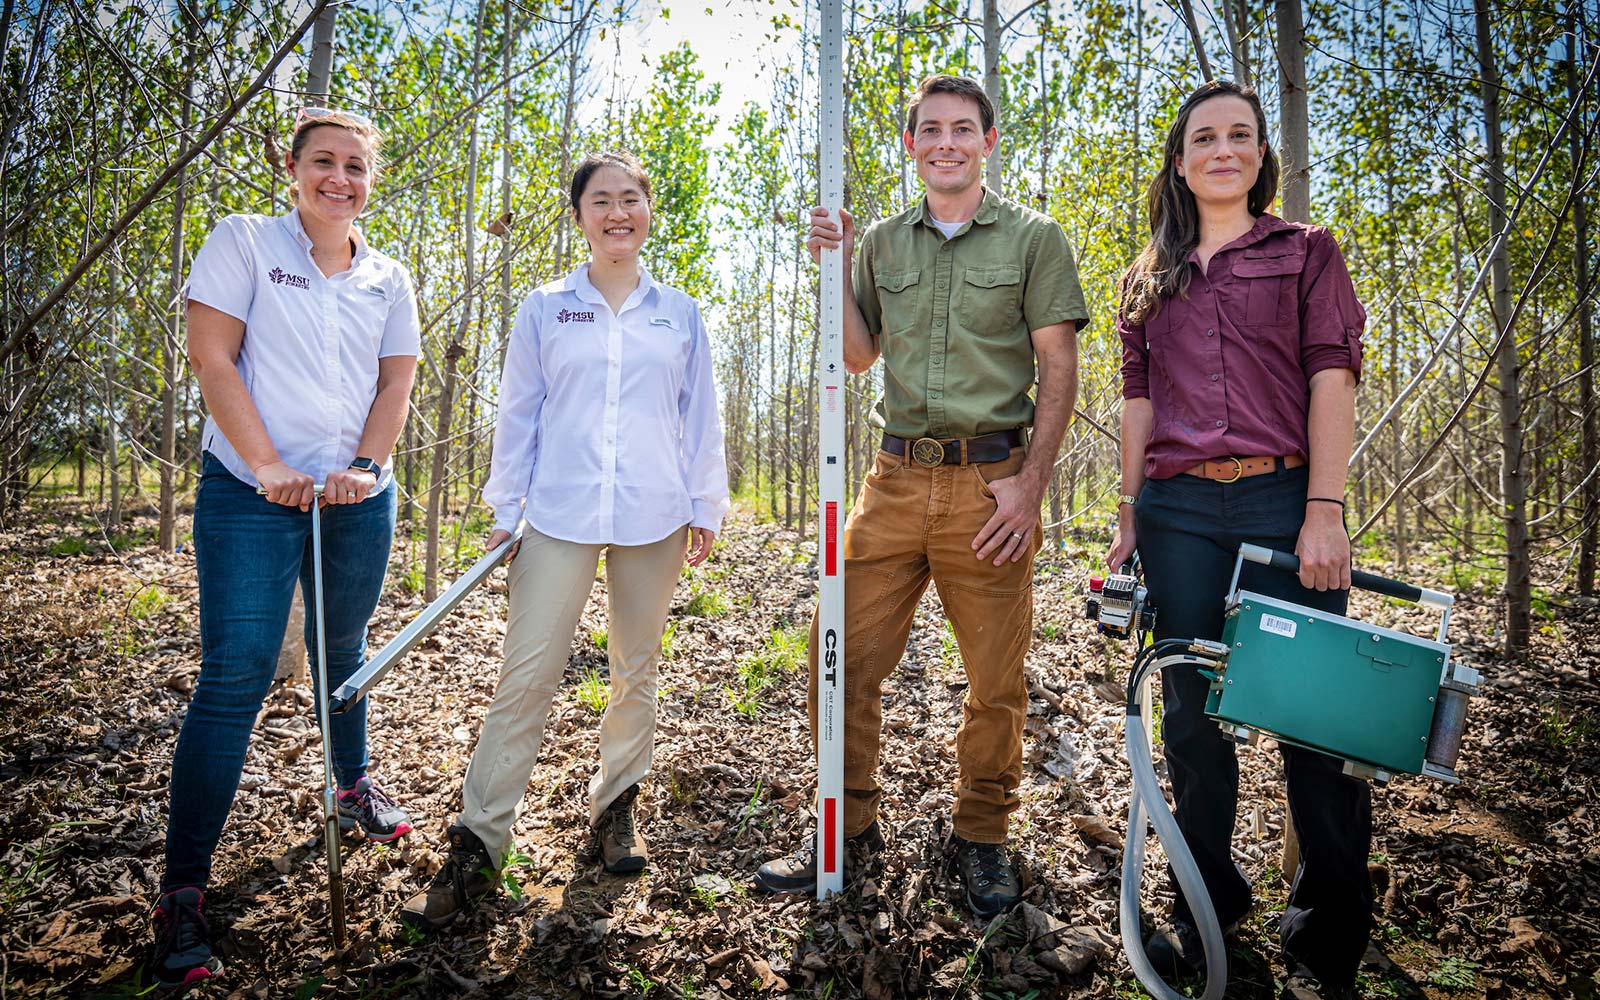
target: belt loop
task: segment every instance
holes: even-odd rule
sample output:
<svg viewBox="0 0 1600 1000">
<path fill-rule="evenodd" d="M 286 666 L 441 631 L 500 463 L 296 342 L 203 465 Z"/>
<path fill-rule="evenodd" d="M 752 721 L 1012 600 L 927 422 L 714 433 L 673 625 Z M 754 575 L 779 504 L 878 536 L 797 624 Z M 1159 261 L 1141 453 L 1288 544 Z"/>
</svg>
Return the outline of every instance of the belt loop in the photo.
<svg viewBox="0 0 1600 1000">
<path fill-rule="evenodd" d="M 1285 462 L 1283 456 L 1276 456 L 1272 459 L 1274 466 L 1275 479 L 1280 482 L 1286 479 L 1290 471 Z"/>
<path fill-rule="evenodd" d="M 960 464 L 964 466 L 969 464 L 968 457 L 968 438 L 963 438 L 959 440 L 960 448 Z"/>
</svg>

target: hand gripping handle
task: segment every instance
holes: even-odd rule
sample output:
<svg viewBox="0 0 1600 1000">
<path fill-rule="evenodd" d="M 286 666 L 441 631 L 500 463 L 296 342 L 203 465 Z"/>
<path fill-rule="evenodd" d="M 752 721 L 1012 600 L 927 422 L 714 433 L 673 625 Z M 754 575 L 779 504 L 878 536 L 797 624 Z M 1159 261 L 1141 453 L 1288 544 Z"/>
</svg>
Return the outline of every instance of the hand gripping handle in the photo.
<svg viewBox="0 0 1600 1000">
<path fill-rule="evenodd" d="M 1453 606 L 1455 596 L 1353 569 L 1351 573 L 1352 586 L 1444 611 Z M 1241 543 L 1239 552 L 1245 560 L 1298 574 L 1301 561 L 1295 555 L 1248 543 Z"/>
</svg>

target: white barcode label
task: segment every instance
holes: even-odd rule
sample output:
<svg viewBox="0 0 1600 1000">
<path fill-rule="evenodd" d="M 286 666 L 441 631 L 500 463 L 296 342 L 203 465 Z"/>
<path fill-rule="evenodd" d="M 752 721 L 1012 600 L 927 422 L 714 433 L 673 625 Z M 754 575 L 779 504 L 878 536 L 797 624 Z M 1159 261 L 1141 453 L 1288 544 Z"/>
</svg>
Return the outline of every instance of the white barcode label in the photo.
<svg viewBox="0 0 1600 1000">
<path fill-rule="evenodd" d="M 1296 635 L 1297 623 L 1293 620 L 1268 614 L 1263 614 L 1260 620 L 1260 630 L 1292 638 Z"/>
</svg>

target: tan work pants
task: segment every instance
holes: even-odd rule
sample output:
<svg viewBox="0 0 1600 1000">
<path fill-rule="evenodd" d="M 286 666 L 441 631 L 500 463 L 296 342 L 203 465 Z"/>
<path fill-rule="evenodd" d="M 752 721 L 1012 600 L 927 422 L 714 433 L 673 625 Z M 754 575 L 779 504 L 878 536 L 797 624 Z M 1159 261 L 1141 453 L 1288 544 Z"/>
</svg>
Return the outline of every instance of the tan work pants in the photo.
<svg viewBox="0 0 1600 1000">
<path fill-rule="evenodd" d="M 609 621 L 607 648 L 610 670 L 610 695 L 599 733 L 600 765 L 589 785 L 591 825 L 619 794 L 651 773 L 656 717 L 657 669 L 665 621 L 687 547 L 682 528 L 656 543 L 634 546 L 574 543 L 545 536 L 529 525 L 509 571 L 510 605 L 502 671 L 466 776 L 461 818 L 498 860 L 504 857 L 536 759 L 549 712 L 571 652 L 574 633 L 592 586 L 600 554 L 605 552 Z"/>
<path fill-rule="evenodd" d="M 956 748 L 959 773 L 954 814 L 954 832 L 972 842 L 997 843 L 1005 841 L 1009 814 L 1017 809 L 1027 697 L 1023 666 L 1032 631 L 1032 567 L 1042 530 L 1037 520 L 1025 558 L 998 566 L 976 558 L 970 543 L 997 508 L 987 482 L 1017 474 L 1024 462 L 1024 448 L 1015 448 L 1007 459 L 994 463 L 924 467 L 881 450 L 847 521 L 845 537 L 845 640 L 844 644 L 845 832 L 848 837 L 865 830 L 876 819 L 881 791 L 873 776 L 879 760 L 882 724 L 882 684 L 903 657 L 918 601 L 932 578 L 954 631 L 969 683 Z M 813 739 L 816 733 L 818 628 L 813 619 L 809 649 L 810 683 L 808 697 Z"/>
</svg>

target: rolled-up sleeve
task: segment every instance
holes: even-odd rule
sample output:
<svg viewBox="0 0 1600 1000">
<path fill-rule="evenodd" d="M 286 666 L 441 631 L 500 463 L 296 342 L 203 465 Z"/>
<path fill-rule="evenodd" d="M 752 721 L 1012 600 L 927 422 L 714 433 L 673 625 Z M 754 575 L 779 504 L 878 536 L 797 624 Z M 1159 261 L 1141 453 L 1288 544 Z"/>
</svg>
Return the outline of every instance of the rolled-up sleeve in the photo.
<svg viewBox="0 0 1600 1000">
<path fill-rule="evenodd" d="M 541 297 L 536 293 L 522 303 L 512 328 L 499 388 L 499 409 L 494 437 L 490 473 L 484 488 L 484 499 L 494 510 L 494 529 L 514 532 L 523 515 L 523 506 L 529 494 L 539 450 L 538 428 L 540 414 L 546 398 L 546 384 L 539 355 L 539 331 L 538 314 Z"/>
<path fill-rule="evenodd" d="M 1120 368 L 1123 398 L 1149 398 L 1149 354 L 1144 323 L 1133 323 L 1124 316 L 1123 305 L 1119 303 L 1114 326 L 1121 341 L 1122 359 Z"/>
<path fill-rule="evenodd" d="M 691 526 L 720 533 L 722 521 L 730 506 L 730 500 L 722 430 L 711 346 L 698 304 L 691 306 L 688 318 L 691 332 L 690 352 L 679 398 L 682 431 L 681 440 L 684 474 L 692 509 Z"/>
<path fill-rule="evenodd" d="M 1360 380 L 1362 359 L 1362 339 L 1367 313 L 1358 298 L 1341 251 L 1334 237 L 1325 229 L 1317 228 L 1308 233 L 1307 259 L 1301 276 L 1300 315 L 1300 362 L 1307 380 L 1320 371 L 1341 368 L 1348 369 Z"/>
</svg>

